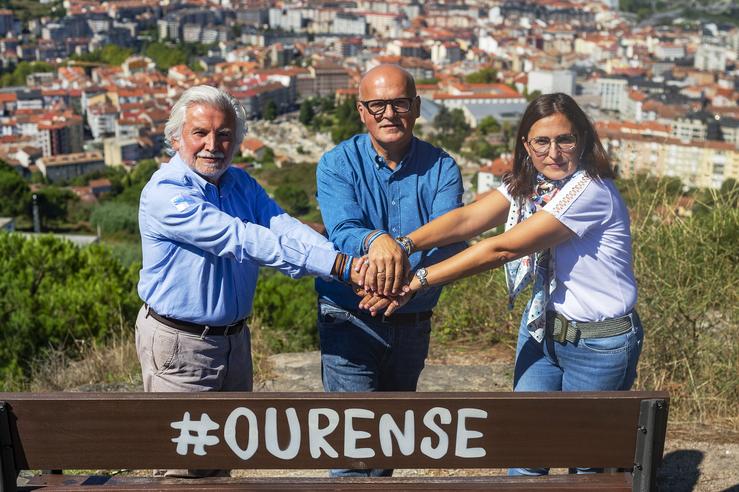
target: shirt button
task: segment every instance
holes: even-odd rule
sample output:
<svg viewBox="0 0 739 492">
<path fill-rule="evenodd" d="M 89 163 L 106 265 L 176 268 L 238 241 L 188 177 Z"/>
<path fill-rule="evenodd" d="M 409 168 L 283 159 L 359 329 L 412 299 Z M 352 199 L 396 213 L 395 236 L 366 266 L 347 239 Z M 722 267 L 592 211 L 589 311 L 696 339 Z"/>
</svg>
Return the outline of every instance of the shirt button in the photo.
<svg viewBox="0 0 739 492">
<path fill-rule="evenodd" d="M 392 205 L 396 205 L 396 201 L 394 199 L 392 202 Z"/>
</svg>

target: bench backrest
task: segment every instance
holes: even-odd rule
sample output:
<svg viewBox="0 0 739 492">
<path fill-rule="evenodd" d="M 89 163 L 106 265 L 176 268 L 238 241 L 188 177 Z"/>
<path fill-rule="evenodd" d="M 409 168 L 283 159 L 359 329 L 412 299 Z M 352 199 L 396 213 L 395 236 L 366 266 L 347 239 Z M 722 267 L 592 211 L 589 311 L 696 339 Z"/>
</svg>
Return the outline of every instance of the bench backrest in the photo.
<svg viewBox="0 0 739 492">
<path fill-rule="evenodd" d="M 13 479 L 19 469 L 263 468 L 268 469 L 377 468 L 502 468 L 514 466 L 592 467 L 635 468 L 634 483 L 651 483 L 663 451 L 669 395 L 662 392 L 596 392 L 592 393 L 226 393 L 0 393 L 0 430 L 3 480 Z"/>
</svg>

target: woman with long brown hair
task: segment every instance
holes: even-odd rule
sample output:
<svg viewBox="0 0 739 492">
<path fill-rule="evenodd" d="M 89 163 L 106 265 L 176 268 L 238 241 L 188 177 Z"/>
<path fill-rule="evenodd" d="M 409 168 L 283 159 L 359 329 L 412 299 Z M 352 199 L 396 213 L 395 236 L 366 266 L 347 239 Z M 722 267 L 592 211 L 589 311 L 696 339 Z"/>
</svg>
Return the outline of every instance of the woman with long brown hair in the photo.
<svg viewBox="0 0 739 492">
<path fill-rule="evenodd" d="M 634 309 L 637 293 L 632 267 L 631 239 L 627 209 L 613 182 L 614 172 L 592 124 L 571 96 L 559 93 L 540 96 L 527 107 L 518 130 L 512 172 L 505 176 L 501 187 L 477 202 L 450 212 L 398 240 L 408 253 L 466 240 L 494 227 L 505 224 L 505 232 L 481 241 L 445 261 L 417 271 L 406 290 L 411 293 L 504 265 L 511 304 L 526 286 L 532 285 L 531 297 L 523 313 L 518 339 L 514 377 L 514 391 L 574 391 L 629 390 L 635 379 L 643 335 L 641 324 Z M 361 306 L 376 311 L 386 307 L 385 316 L 390 315 L 405 299 L 393 302 L 367 297 Z M 544 474 L 546 469 L 513 469 L 510 474 Z"/>
</svg>

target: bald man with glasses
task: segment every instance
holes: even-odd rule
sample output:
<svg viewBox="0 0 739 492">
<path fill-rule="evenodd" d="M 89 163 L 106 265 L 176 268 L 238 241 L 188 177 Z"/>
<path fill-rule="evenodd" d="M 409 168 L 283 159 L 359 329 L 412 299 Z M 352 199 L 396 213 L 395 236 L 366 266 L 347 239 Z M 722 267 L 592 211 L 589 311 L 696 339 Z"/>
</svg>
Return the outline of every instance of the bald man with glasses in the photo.
<svg viewBox="0 0 739 492">
<path fill-rule="evenodd" d="M 444 151 L 414 137 L 413 127 L 420 113 L 420 102 L 412 75 L 396 65 L 380 65 L 366 73 L 360 83 L 357 111 L 368 131 L 342 142 L 322 157 L 317 167 L 317 197 L 329 238 L 340 250 L 352 255 L 368 257 L 364 286 L 367 291 L 386 297 L 399 296 L 408 276 L 418 269 L 439 262 L 464 248 L 463 242 L 418 253 L 405 235 L 446 212 L 461 206 L 463 189 L 460 171 L 455 161 Z M 390 316 L 360 309 L 361 299 L 352 290 L 336 283 L 316 280 L 319 297 L 318 321 L 322 358 L 322 377 L 325 390 L 333 392 L 382 391 L 414 391 L 428 353 L 432 311 L 439 298 L 441 288 L 426 289 Z M 331 476 L 390 476 L 393 470 L 331 470 Z"/>
</svg>

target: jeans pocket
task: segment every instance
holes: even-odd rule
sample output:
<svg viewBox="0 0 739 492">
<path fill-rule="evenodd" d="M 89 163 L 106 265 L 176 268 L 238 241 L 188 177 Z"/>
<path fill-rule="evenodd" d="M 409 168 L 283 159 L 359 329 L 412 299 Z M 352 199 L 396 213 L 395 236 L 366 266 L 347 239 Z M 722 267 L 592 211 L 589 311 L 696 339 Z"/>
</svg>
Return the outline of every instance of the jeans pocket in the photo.
<svg viewBox="0 0 739 492">
<path fill-rule="evenodd" d="M 621 353 L 628 350 L 635 340 L 635 330 L 633 326 L 630 330 L 625 333 L 608 337 L 584 339 L 581 339 L 580 342 L 583 346 L 591 351 L 601 353 L 610 353 L 614 354 Z"/>
<path fill-rule="evenodd" d="M 177 333 L 173 333 L 160 329 L 156 329 L 153 335 L 151 348 L 152 362 L 153 367 L 157 374 L 161 374 L 172 367 L 177 353 L 178 341 L 178 337 Z"/>
</svg>

